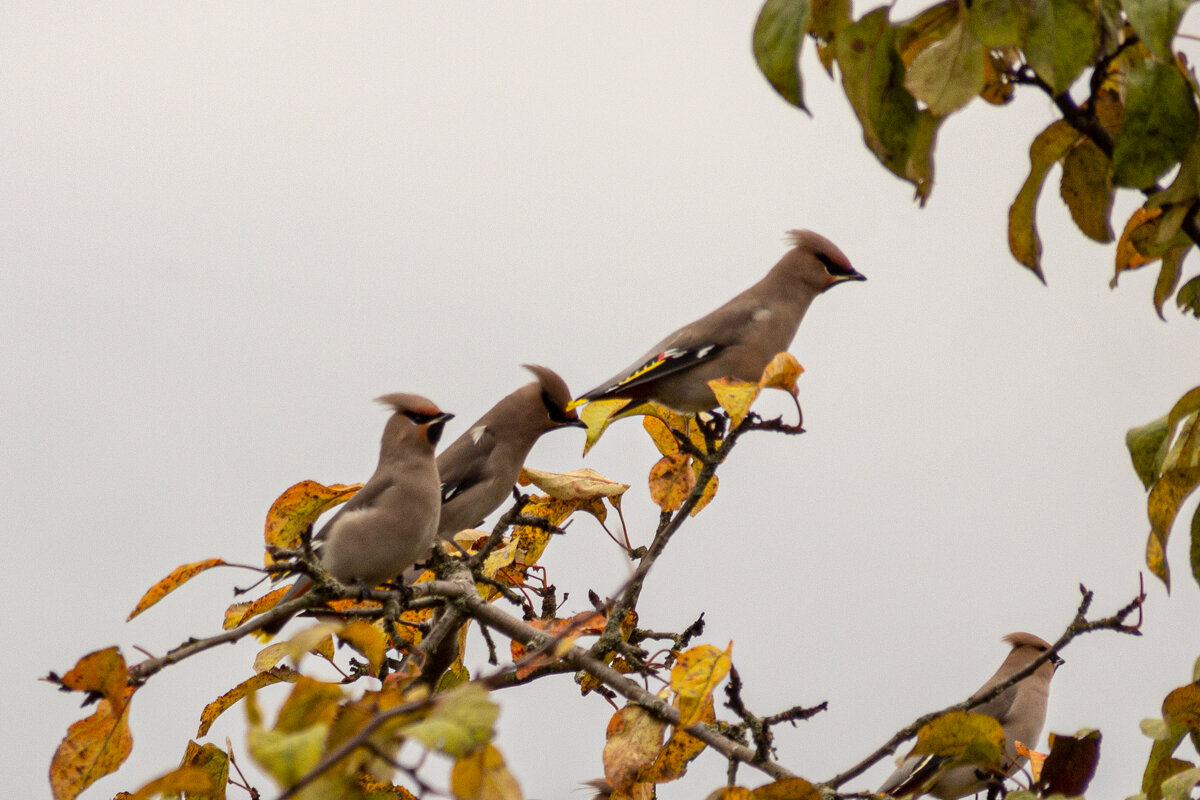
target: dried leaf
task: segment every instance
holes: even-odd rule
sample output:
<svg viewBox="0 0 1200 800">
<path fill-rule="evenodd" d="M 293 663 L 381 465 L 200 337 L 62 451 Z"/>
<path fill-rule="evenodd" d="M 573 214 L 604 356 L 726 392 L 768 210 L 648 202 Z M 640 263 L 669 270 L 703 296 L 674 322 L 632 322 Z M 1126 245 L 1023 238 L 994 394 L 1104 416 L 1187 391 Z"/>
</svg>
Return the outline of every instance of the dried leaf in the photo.
<svg viewBox="0 0 1200 800">
<path fill-rule="evenodd" d="M 169 593 L 196 575 L 213 567 L 227 564 L 223 559 L 213 558 L 180 566 L 173 570 L 169 575 L 152 586 L 144 595 L 128 616 L 126 621 L 130 620 L 159 601 Z"/>
<path fill-rule="evenodd" d="M 326 486 L 311 480 L 306 480 L 289 487 L 273 503 L 267 515 L 264 532 L 265 545 L 291 549 L 300 546 L 303 533 L 327 510 L 348 500 L 361 488 L 362 484 L 341 485 L 337 484 Z M 265 562 L 268 566 L 274 562 L 268 553 Z"/>
<path fill-rule="evenodd" d="M 595 611 L 584 611 L 569 618 L 539 619 L 529 620 L 527 624 L 559 639 L 555 646 L 538 657 L 522 663 L 517 664 L 516 675 L 519 680 L 535 672 L 537 668 L 558 658 L 569 649 L 580 636 L 589 635 L 599 635 L 604 631 L 607 618 L 605 612 Z M 513 660 L 519 662 L 525 657 L 526 647 L 515 640 L 511 641 L 511 652 Z"/>
<path fill-rule="evenodd" d="M 628 490 L 630 485 L 614 481 L 591 469 L 584 468 L 565 473 L 552 473 L 523 467 L 517 482 L 522 486 L 533 484 L 553 498 L 561 500 L 588 500 L 602 498 L 608 498 L 615 508 L 619 506 L 621 496 Z"/>
<path fill-rule="evenodd" d="M 687 765 L 699 755 L 706 746 L 704 742 L 676 727 L 666 744 L 648 767 L 639 774 L 639 780 L 656 784 L 678 779 L 686 773 Z M 701 713 L 696 722 L 712 724 L 716 721 L 712 695 L 710 694 L 701 701 Z M 679 706 L 678 696 L 674 705 Z"/>
<path fill-rule="evenodd" d="M 299 673 L 286 666 L 278 666 L 259 673 L 239 684 L 210 703 L 203 709 L 200 724 L 196 734 L 197 738 L 206 736 L 216 719 L 229 708 L 248 695 L 263 687 L 281 682 L 295 683 L 300 677 Z"/>
<path fill-rule="evenodd" d="M 115 703 L 106 698 L 99 701 L 92 715 L 69 726 L 67 733 L 53 755 L 49 775 L 54 800 L 67 800 L 76 796 L 97 780 L 116 771 L 128 756 L 132 748 L 132 737 L 128 725 L 129 704 L 126 696 L 121 703 Z"/>
<path fill-rule="evenodd" d="M 1083 797 L 1093 777 L 1100 758 L 1101 735 L 1098 730 L 1080 731 L 1075 737 L 1052 734 L 1049 738 L 1050 750 L 1039 773 L 1034 772 L 1040 796 L 1047 797 L 1058 794 L 1067 797 Z"/>
</svg>

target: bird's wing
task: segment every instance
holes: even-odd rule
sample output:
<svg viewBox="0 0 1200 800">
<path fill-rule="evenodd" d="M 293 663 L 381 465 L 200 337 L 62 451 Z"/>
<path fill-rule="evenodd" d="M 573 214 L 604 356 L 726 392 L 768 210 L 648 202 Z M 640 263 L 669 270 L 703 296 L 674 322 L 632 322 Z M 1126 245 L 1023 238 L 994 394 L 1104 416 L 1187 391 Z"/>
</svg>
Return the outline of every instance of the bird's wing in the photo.
<svg viewBox="0 0 1200 800">
<path fill-rule="evenodd" d="M 487 426 L 480 425 L 468 431 L 456 440 L 438 457 L 438 467 L 441 484 L 441 501 L 443 505 L 477 484 L 486 477 L 485 467 L 489 456 L 496 446 L 496 436 Z"/>
<path fill-rule="evenodd" d="M 759 304 L 746 298 L 744 293 L 704 317 L 673 332 L 632 365 L 601 385 L 581 396 L 580 400 L 596 400 L 617 392 L 623 392 L 715 358 L 725 347 L 735 344 L 753 320 Z"/>
<path fill-rule="evenodd" d="M 1017 696 L 1016 686 L 1010 688 L 991 700 L 970 710 L 974 713 L 979 713 L 988 715 L 1003 723 L 1008 716 Z M 986 687 L 975 694 L 978 694 L 991 689 Z"/>
<path fill-rule="evenodd" d="M 879 789 L 877 793 L 900 797 L 910 794 L 918 795 L 928 788 L 940 772 L 943 763 L 947 761 L 947 756 L 911 756 L 905 759 L 897 769 L 884 783 Z"/>
<path fill-rule="evenodd" d="M 393 485 L 392 479 L 377 473 L 370 478 L 366 484 L 348 501 L 340 506 L 337 512 L 322 526 L 320 530 L 313 538 L 314 542 L 324 541 L 328 536 L 334 525 L 343 514 L 357 510 L 362 510 L 370 507 L 376 499 Z"/>
</svg>

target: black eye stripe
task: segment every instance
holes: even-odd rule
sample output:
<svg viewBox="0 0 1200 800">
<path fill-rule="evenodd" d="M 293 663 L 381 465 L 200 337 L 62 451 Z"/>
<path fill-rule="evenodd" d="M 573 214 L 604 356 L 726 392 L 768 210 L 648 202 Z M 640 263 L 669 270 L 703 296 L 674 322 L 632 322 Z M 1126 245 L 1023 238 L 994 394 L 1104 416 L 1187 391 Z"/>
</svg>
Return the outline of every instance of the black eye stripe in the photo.
<svg viewBox="0 0 1200 800">
<path fill-rule="evenodd" d="M 846 267 L 836 262 L 826 254 L 818 252 L 816 256 L 822 263 L 830 274 L 836 276 L 845 276 L 853 274 L 853 270 Z"/>
<path fill-rule="evenodd" d="M 409 419 L 418 425 L 427 423 L 435 418 L 438 415 L 424 414 L 414 411 L 404 411 L 403 414 Z"/>
<path fill-rule="evenodd" d="M 548 392 L 544 391 L 541 394 L 541 398 L 550 420 L 557 423 L 569 422 L 573 419 L 567 416 L 559 405 L 553 401 Z"/>
</svg>

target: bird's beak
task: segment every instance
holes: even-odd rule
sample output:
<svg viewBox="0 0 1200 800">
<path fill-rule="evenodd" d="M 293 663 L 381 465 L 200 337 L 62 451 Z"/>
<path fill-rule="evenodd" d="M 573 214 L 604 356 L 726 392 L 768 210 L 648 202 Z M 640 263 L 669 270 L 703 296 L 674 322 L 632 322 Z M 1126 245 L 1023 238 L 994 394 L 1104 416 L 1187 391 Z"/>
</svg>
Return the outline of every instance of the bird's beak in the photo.
<svg viewBox="0 0 1200 800">
<path fill-rule="evenodd" d="M 436 446 L 442 435 L 445 423 L 454 417 L 453 413 L 441 412 L 430 420 L 426 425 L 426 436 L 431 446 Z"/>
<path fill-rule="evenodd" d="M 565 427 L 587 428 L 587 424 L 577 417 L 576 417 L 560 423 Z"/>
<path fill-rule="evenodd" d="M 839 276 L 839 281 L 867 281 L 867 277 L 856 271 L 851 274 L 844 276 Z"/>
</svg>

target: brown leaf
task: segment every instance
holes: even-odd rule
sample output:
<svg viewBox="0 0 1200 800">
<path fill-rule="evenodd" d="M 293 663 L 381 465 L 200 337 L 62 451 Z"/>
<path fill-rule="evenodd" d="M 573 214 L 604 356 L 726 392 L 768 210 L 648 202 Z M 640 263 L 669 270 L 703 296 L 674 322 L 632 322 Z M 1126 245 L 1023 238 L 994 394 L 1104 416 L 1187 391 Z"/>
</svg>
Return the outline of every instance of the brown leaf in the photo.
<svg viewBox="0 0 1200 800">
<path fill-rule="evenodd" d="M 348 500 L 361 488 L 363 484 L 335 484 L 326 486 L 314 481 L 306 480 L 289 487 L 273 503 L 267 515 L 264 532 L 265 545 L 291 549 L 300 546 L 302 534 L 327 510 Z M 274 562 L 268 553 L 264 561 L 268 566 Z"/>
<path fill-rule="evenodd" d="M 560 639 L 555 646 L 529 661 L 517 664 L 516 673 L 518 679 L 522 679 L 533 673 L 537 668 L 558 658 L 582 635 L 598 635 L 604 632 L 606 621 L 605 613 L 598 611 L 585 611 L 566 619 L 539 619 L 529 620 L 527 624 Z M 511 641 L 511 651 L 513 660 L 519 662 L 525 657 L 526 647 L 515 640 Z"/>
<path fill-rule="evenodd" d="M 751 792 L 751 800 L 820 800 L 821 794 L 812 784 L 802 778 L 783 779 L 758 787 Z"/>
<path fill-rule="evenodd" d="M 128 616 L 126 621 L 130 620 L 159 601 L 169 593 L 196 575 L 213 567 L 227 564 L 223 559 L 213 558 L 180 566 L 173 570 L 169 575 L 152 586 L 144 595 Z"/>
<path fill-rule="evenodd" d="M 1050 751 L 1044 763 L 1036 787 L 1042 797 L 1061 795 L 1067 797 L 1083 797 L 1098 765 L 1100 755 L 1101 735 L 1099 731 L 1085 731 L 1075 737 L 1049 734 Z"/>
<path fill-rule="evenodd" d="M 52 757 L 49 775 L 53 796 L 56 800 L 67 800 L 76 796 L 97 780 L 116 771 L 128 756 L 132 748 L 132 737 L 128 725 L 128 695 L 133 693 L 131 688 L 121 703 L 115 704 L 106 698 L 99 701 L 93 714 L 85 719 L 73 723 Z"/>
<path fill-rule="evenodd" d="M 691 457 L 681 452 L 662 457 L 652 468 L 649 475 L 649 486 L 651 498 L 665 512 L 673 512 L 680 507 L 694 488 L 696 476 L 690 466 Z"/>
<path fill-rule="evenodd" d="M 296 671 L 286 666 L 278 666 L 255 675 L 239 684 L 210 703 L 203 709 L 200 724 L 196 734 L 197 738 L 204 737 L 219 716 L 247 695 L 262 687 L 281 682 L 296 682 L 300 676 Z"/>
</svg>

